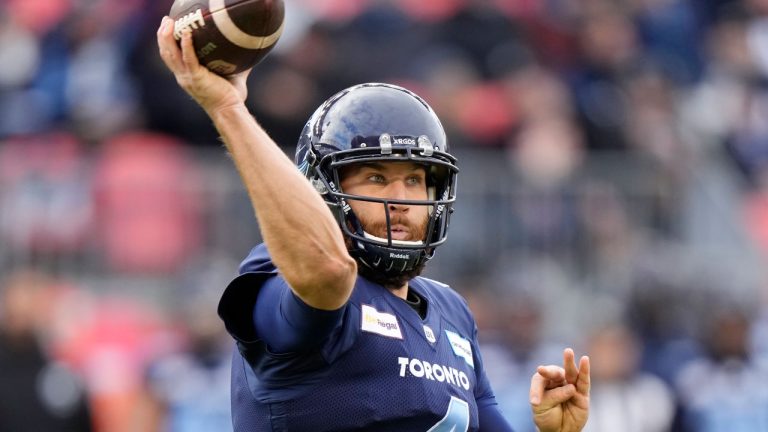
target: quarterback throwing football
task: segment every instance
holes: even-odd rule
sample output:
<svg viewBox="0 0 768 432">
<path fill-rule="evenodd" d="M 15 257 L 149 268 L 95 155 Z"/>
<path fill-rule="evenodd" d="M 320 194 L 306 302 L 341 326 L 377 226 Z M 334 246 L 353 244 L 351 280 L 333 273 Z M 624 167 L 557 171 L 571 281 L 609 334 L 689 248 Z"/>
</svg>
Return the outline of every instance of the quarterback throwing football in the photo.
<svg viewBox="0 0 768 432">
<path fill-rule="evenodd" d="M 511 431 L 497 407 L 478 347 L 476 324 L 464 300 L 447 285 L 418 276 L 426 263 L 445 240 L 456 191 L 457 163 L 448 150 L 444 129 L 428 104 L 414 93 L 393 85 L 371 83 L 354 86 L 331 97 L 311 116 L 299 139 L 294 164 L 255 121 L 245 106 L 247 72 L 224 79 L 199 65 L 188 30 L 178 46 L 173 37 L 173 21 L 165 17 L 158 31 L 160 55 L 179 83 L 210 116 L 234 160 L 256 212 L 264 240 L 242 263 L 239 276 L 225 289 L 218 311 L 236 344 L 232 374 L 232 412 L 235 431 Z M 540 431 L 581 431 L 589 415 L 589 358 L 575 359 L 572 349 L 565 349 L 563 366 L 541 366 L 531 374 L 530 401 L 534 420 Z"/>
</svg>

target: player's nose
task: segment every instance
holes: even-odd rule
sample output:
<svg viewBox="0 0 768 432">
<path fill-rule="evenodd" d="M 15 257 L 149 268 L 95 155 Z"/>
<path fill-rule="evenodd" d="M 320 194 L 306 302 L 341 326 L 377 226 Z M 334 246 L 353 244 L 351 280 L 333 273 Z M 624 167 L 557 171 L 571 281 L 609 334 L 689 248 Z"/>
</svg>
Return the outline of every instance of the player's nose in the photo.
<svg viewBox="0 0 768 432">
<path fill-rule="evenodd" d="M 393 181 L 388 184 L 385 192 L 386 194 L 386 198 L 392 200 L 404 200 L 408 199 L 406 186 L 405 181 L 399 180 L 397 181 Z M 407 211 L 408 206 L 403 204 L 397 203 L 390 203 L 389 208 L 393 210 Z"/>
</svg>

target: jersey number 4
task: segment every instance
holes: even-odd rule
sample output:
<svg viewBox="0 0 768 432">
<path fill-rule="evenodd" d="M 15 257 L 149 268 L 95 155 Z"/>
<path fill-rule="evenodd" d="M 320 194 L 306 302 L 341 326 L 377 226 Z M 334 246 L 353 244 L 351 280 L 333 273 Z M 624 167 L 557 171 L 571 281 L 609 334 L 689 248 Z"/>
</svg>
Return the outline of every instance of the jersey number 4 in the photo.
<svg viewBox="0 0 768 432">
<path fill-rule="evenodd" d="M 446 415 L 436 424 L 426 432 L 467 432 L 469 425 L 469 407 L 467 402 L 452 396 L 448 408 Z"/>
</svg>

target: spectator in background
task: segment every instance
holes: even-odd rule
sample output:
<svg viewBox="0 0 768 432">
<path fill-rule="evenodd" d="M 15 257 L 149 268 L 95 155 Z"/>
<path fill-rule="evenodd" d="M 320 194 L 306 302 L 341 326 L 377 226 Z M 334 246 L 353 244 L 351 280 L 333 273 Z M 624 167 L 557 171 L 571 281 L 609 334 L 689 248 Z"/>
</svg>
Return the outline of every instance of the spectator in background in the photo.
<svg viewBox="0 0 768 432">
<path fill-rule="evenodd" d="M 616 310 L 624 310 L 632 295 L 635 274 L 639 265 L 650 256 L 655 254 L 658 241 L 650 231 L 636 222 L 640 217 L 637 211 L 646 211 L 650 205 L 645 202 L 633 202 L 623 194 L 617 185 L 604 179 L 591 178 L 581 186 L 578 206 L 580 230 L 577 259 L 578 277 L 585 288 L 592 293 L 591 302 L 601 301 Z"/>
<path fill-rule="evenodd" d="M 691 329 L 705 310 L 713 305 L 713 299 L 707 294 L 704 282 L 712 278 L 708 271 L 698 263 L 692 263 L 693 252 L 689 250 L 682 250 L 671 244 L 655 244 L 639 257 L 631 273 L 631 286 L 626 304 L 625 316 L 633 331 L 643 343 L 642 358 L 642 369 L 658 376 L 668 383 L 672 383 L 682 367 L 689 361 L 699 355 L 699 348 Z"/>
<path fill-rule="evenodd" d="M 41 321 L 47 317 L 43 309 L 54 282 L 44 275 L 32 270 L 22 270 L 12 273 L 0 282 L 0 372 L 0 432 L 42 431 L 49 432 L 88 432 L 92 430 L 88 401 L 81 381 L 67 366 L 52 359 L 48 353 L 48 347 L 43 345 L 40 332 Z"/>
<path fill-rule="evenodd" d="M 527 392 L 526 387 L 531 378 L 530 370 L 540 364 L 557 360 L 559 355 L 558 345 L 544 338 L 543 323 L 543 311 L 539 300 L 533 293 L 512 287 L 507 293 L 487 294 L 484 308 L 489 316 L 494 317 L 495 331 L 488 331 L 487 336 L 482 338 L 482 346 L 486 370 L 490 380 L 495 383 L 497 403 L 504 416 L 516 432 L 537 432 L 536 427 L 531 419 L 527 402 Z M 486 328 L 481 328 L 481 332 L 486 332 Z"/>
<path fill-rule="evenodd" d="M 326 24 L 316 24 L 309 27 L 305 32 L 283 56 L 270 56 L 251 80 L 248 104 L 252 106 L 261 123 L 270 130 L 271 136 L 279 143 L 288 143 L 294 141 L 296 128 L 301 125 L 319 102 L 322 93 L 334 91 L 340 75 L 344 73 L 336 61 L 340 54 L 333 48 L 333 30 Z"/>
<path fill-rule="evenodd" d="M 577 38 L 581 54 L 569 77 L 575 104 L 579 120 L 585 132 L 587 144 L 592 151 L 625 151 L 628 146 L 625 128 L 628 117 L 628 102 L 624 96 L 622 86 L 627 74 L 637 62 L 642 53 L 636 29 L 633 25 L 631 13 L 622 5 L 617 2 L 602 0 L 591 0 L 585 2 L 577 27 Z"/>
<path fill-rule="evenodd" d="M 580 171 L 584 149 L 581 130 L 567 117 L 553 116 L 549 118 L 539 119 L 522 124 L 514 140 L 510 141 L 508 148 L 510 164 L 518 175 L 517 185 L 522 192 L 512 200 L 509 218 L 519 220 L 521 238 L 533 251 L 556 255 L 563 251 L 570 250 L 569 246 L 574 244 L 576 233 L 577 204 L 573 198 L 575 189 L 579 183 Z"/>
<path fill-rule="evenodd" d="M 755 360 L 762 363 L 768 363 L 768 287 L 763 283 L 760 289 L 759 300 L 759 307 L 751 328 L 750 343 L 754 350 L 755 356 Z"/>
<path fill-rule="evenodd" d="M 720 11 L 712 25 L 706 44 L 709 61 L 702 80 L 684 101 L 685 125 L 700 152 L 718 152 L 715 156 L 721 157 L 720 152 L 727 150 L 729 158 L 724 160 L 734 164 L 749 185 L 759 179 L 759 170 L 768 160 L 768 149 L 765 145 L 767 133 L 765 129 L 766 93 L 764 82 L 765 73 L 761 71 L 756 56 L 756 46 L 750 43 L 750 29 L 754 20 L 749 11 L 738 5 Z"/>
<path fill-rule="evenodd" d="M 132 432 L 224 432 L 232 430 L 230 394 L 231 344 L 226 332 L 214 309 L 209 306 L 219 295 L 217 288 L 229 278 L 229 270 L 234 263 L 224 257 L 213 255 L 193 261 L 176 282 L 172 296 L 175 300 L 168 312 L 170 321 L 174 323 L 174 342 L 169 348 L 149 362 L 145 369 L 141 400 L 132 418 Z"/>
<path fill-rule="evenodd" d="M 230 401 L 231 342 L 211 303 L 215 303 L 218 293 L 186 292 L 181 298 L 177 320 L 183 327 L 182 331 L 186 336 L 186 343 L 173 352 L 163 356 L 152 363 L 148 369 L 146 395 L 142 410 L 134 419 L 143 425 L 135 430 L 145 432 L 223 432 L 232 430 Z"/>
<path fill-rule="evenodd" d="M 672 392 L 659 377 L 639 371 L 640 353 L 641 349 L 640 342 L 630 329 L 619 323 L 611 323 L 598 328 L 590 337 L 587 350 L 595 359 L 595 383 L 591 396 L 594 404 L 589 423 L 585 428 L 584 432 L 666 432 L 670 430 L 674 418 L 675 406 Z"/>
<path fill-rule="evenodd" d="M 645 51 L 654 63 L 658 64 L 666 76 L 683 86 L 696 82 L 700 77 L 702 70 L 703 62 L 700 43 L 703 25 L 697 15 L 697 4 L 704 1 L 672 0 L 630 0 L 629 3 L 634 12 L 634 22 Z"/>
<path fill-rule="evenodd" d="M 678 375 L 677 386 L 682 414 L 680 420 L 683 432 L 751 432 L 768 430 L 768 392 L 764 385 L 768 380 L 768 366 L 756 360 L 749 342 L 752 315 L 746 307 L 720 303 L 706 316 L 701 317 L 701 332 L 705 355 L 687 365 Z"/>
<path fill-rule="evenodd" d="M 139 15 L 144 9 L 145 0 L 95 0 L 84 2 L 73 2 L 71 11 L 61 23 L 41 39 L 40 65 L 32 87 L 46 96 L 44 108 L 48 114 L 49 128 L 63 121 L 83 138 L 89 141 L 97 141 L 140 124 L 141 111 L 137 101 L 135 84 L 129 73 L 128 56 L 135 41 L 135 34 L 132 30 Z"/>
<path fill-rule="evenodd" d="M 82 143 L 72 134 L 61 132 L 20 136 L 0 144 L 0 246 L 0 262 L 6 253 L 16 257 L 33 256 L 46 262 L 60 262 L 83 255 L 86 249 L 87 238 L 91 230 L 93 211 L 91 200 L 90 180 Z"/>
<path fill-rule="evenodd" d="M 141 399 L 143 387 L 144 369 L 155 359 L 178 346 L 178 335 L 151 303 L 135 294 L 136 287 L 126 286 L 128 279 L 112 275 L 119 285 L 122 294 L 98 294 L 80 289 L 58 292 L 45 323 L 52 326 L 51 344 L 56 355 L 79 372 L 84 379 L 89 396 L 94 432 L 145 432 L 145 428 L 135 428 L 133 423 L 137 405 Z M 143 278 L 142 284 L 156 294 L 163 288 Z M 99 281 L 99 289 L 108 290 L 105 282 Z"/>
</svg>

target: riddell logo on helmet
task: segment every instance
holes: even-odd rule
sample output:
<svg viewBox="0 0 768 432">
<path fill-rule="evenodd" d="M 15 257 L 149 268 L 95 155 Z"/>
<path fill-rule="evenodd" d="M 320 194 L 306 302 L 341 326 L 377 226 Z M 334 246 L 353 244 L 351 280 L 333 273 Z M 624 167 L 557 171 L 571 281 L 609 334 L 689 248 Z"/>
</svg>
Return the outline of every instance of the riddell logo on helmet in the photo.
<svg viewBox="0 0 768 432">
<path fill-rule="evenodd" d="M 411 138 L 395 138 L 393 142 L 398 145 L 416 145 L 416 140 Z"/>
<path fill-rule="evenodd" d="M 407 259 L 409 258 L 408 255 L 404 254 L 390 253 L 390 258 L 403 259 Z"/>
<path fill-rule="evenodd" d="M 445 205 L 441 204 L 437 206 L 436 212 L 436 216 L 439 217 L 441 216 L 445 209 Z M 443 192 L 442 198 L 440 198 L 444 201 L 448 199 L 449 195 L 449 193 L 447 189 Z"/>
</svg>

